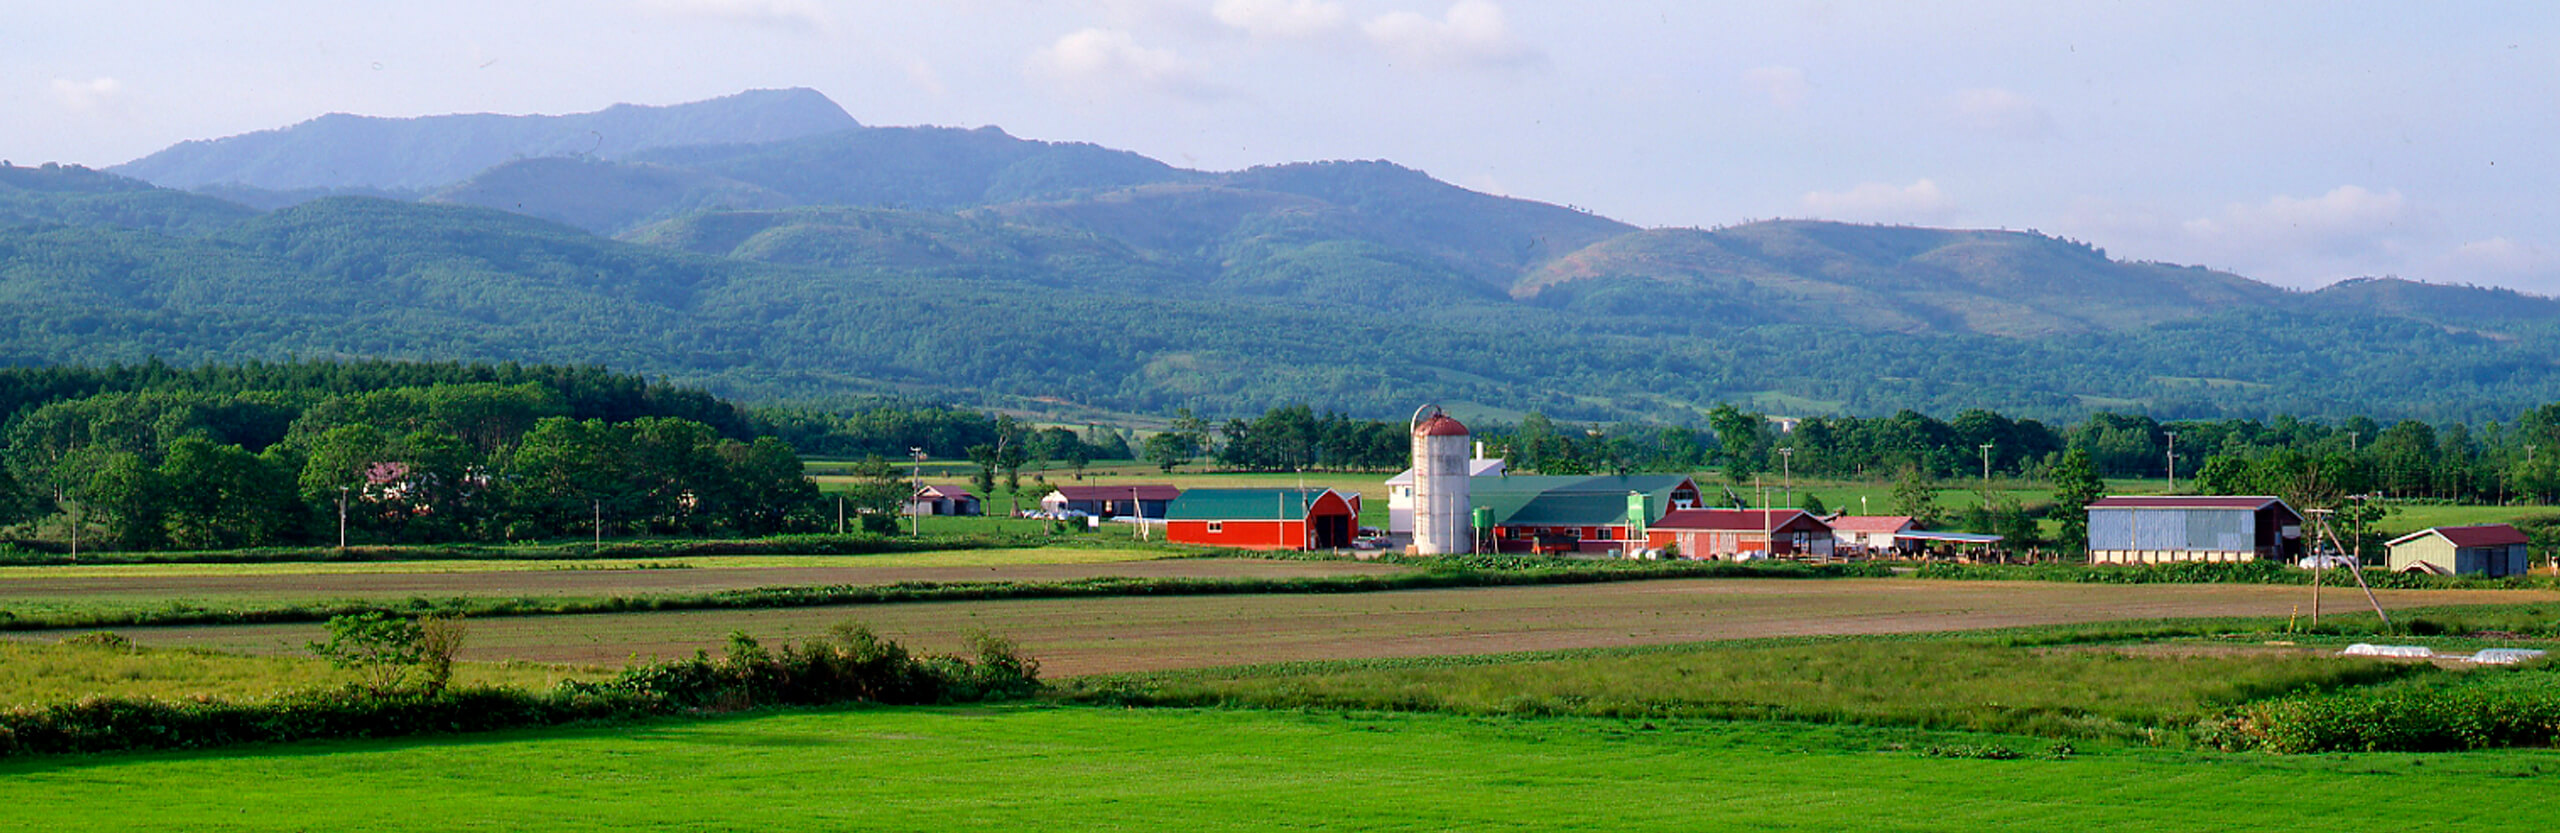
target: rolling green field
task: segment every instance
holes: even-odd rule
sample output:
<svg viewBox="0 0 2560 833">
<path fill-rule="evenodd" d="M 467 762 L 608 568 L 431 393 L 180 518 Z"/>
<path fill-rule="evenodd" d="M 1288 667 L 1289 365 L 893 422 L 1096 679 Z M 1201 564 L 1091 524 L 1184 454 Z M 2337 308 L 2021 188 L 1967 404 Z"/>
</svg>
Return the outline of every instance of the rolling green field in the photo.
<svg viewBox="0 0 2560 833">
<path fill-rule="evenodd" d="M 2560 755 L 2546 749 L 2441 755 L 2373 754 L 2282 757 L 2097 746 L 2059 755 L 2042 739 L 1796 724 L 1318 712 L 975 707 L 796 712 L 598 729 L 0 762 L 0 795 L 15 826 L 52 831 L 123 829 L 754 829 L 758 830 L 1291 829 L 1662 829 L 1945 830 L 2544 829 L 2559 815 L 2540 800 Z M 2017 761 L 1953 757 L 1996 746 L 2025 753 Z"/>
</svg>

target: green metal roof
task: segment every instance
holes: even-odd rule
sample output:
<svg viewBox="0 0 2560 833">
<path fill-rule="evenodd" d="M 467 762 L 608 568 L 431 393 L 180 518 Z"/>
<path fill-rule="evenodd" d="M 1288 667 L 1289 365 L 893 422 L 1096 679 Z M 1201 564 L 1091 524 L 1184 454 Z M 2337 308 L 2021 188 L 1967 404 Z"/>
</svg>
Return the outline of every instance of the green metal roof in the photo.
<svg viewBox="0 0 2560 833">
<path fill-rule="evenodd" d="M 1497 475 L 1470 478 L 1471 504 L 1491 510 L 1495 523 L 1506 526 L 1593 526 L 1627 524 L 1629 492 L 1643 493 L 1647 498 L 1648 525 L 1671 510 L 1670 493 L 1691 479 L 1682 475 L 1563 476 Z"/>
<path fill-rule="evenodd" d="M 1185 490 L 1169 504 L 1164 516 L 1168 520 L 1300 520 L 1305 518 L 1316 501 L 1329 490 L 1324 488 L 1207 489 L 1196 488 Z"/>
</svg>

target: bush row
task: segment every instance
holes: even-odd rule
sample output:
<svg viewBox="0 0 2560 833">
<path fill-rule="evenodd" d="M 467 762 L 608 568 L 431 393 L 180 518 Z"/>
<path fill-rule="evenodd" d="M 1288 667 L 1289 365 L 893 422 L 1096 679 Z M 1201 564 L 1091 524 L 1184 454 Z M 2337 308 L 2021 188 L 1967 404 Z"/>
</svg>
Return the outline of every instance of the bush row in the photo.
<svg viewBox="0 0 2560 833">
<path fill-rule="evenodd" d="M 0 712 L 0 756 L 191 748 L 331 738 L 374 738 L 552 726 L 779 706 L 811 706 L 853 703 L 910 704 L 977 702 L 1027 696 L 1039 690 L 1038 661 L 1022 656 L 1011 642 L 981 634 L 973 638 L 973 657 L 914 654 L 857 626 L 838 625 L 830 638 L 770 651 L 744 635 L 734 633 L 727 653 L 633 667 L 604 682 L 567 682 L 547 692 L 484 688 L 376 693 L 353 687 L 301 692 L 256 702 L 89 698 L 78 702 Z"/>
<path fill-rule="evenodd" d="M 1547 561 L 1533 565 L 1493 569 L 1441 569 L 1379 575 L 1277 578 L 1102 577 L 1056 582 L 905 582 L 890 584 L 771 587 L 701 593 L 603 597 L 481 597 L 415 598 L 402 603 L 347 601 L 226 609 L 177 604 L 152 609 L 67 612 L 28 616 L 0 610 L 0 630 L 90 629 L 119 627 L 317 622 L 341 615 L 391 608 L 406 612 L 467 616 L 473 618 L 685 610 L 799 607 L 907 602 L 1131 596 L 1375 592 L 1416 589 L 1591 583 L 1676 578 L 1827 578 L 1890 575 L 1882 565 L 1743 564 L 1718 562 Z"/>
<path fill-rule="evenodd" d="M 2199 742 L 2229 750 L 2259 750 L 2282 753 L 2349 751 L 2435 752 L 2504 747 L 2544 747 L 2560 743 L 2560 690 L 2551 686 L 2551 674 L 2527 671 L 2516 673 L 2543 678 L 2531 686 L 2489 685 L 2462 682 L 2387 686 L 2247 703 L 2201 723 L 2195 734 Z"/>
<path fill-rule="evenodd" d="M 1919 578 L 1954 580 L 1996 580 L 2115 584 L 2194 583 L 2227 584 L 2310 584 L 2314 573 L 2278 561 L 2245 562 L 2182 562 L 2148 565 L 2039 564 L 2019 565 L 1932 563 L 1919 566 L 1912 575 Z M 2364 581 L 2374 588 L 2409 589 L 2511 589 L 2560 587 L 2560 580 L 2549 576 L 2517 576 L 2494 578 L 2471 576 L 2445 576 L 2365 570 Z M 2353 586 L 2355 578 L 2332 569 L 2323 579 L 2324 583 Z"/>
<path fill-rule="evenodd" d="M 421 560 L 559 560 L 736 555 L 854 555 L 1035 546 L 1047 543 L 1045 539 L 983 534 L 926 538 L 864 534 L 810 534 L 741 539 L 649 539 L 608 542 L 602 547 L 580 542 L 496 546 L 468 544 L 350 547 L 277 547 L 187 552 L 85 552 L 75 558 L 60 549 L 0 545 L 0 565 L 23 566 L 78 564 L 181 564 L 416 561 Z"/>
</svg>

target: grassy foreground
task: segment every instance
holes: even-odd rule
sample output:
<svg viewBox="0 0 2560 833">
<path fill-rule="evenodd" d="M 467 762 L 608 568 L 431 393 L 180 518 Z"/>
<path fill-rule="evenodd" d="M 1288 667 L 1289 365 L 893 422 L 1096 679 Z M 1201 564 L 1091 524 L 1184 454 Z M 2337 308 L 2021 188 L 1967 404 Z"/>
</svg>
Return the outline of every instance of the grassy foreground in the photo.
<svg viewBox="0 0 2560 833">
<path fill-rule="evenodd" d="M 0 762 L 0 800 L 23 829 L 356 829 L 379 830 L 860 829 L 893 830 L 1072 829 L 1829 829 L 1940 830 L 2541 829 L 2560 815 L 2541 801 L 2543 771 L 2560 772 L 2560 754 L 2547 751 L 2287 757 L 2101 748 L 2053 759 L 2039 740 L 2014 741 L 2029 757 L 2013 761 L 1936 757 L 1927 752 L 2004 742 L 2003 737 L 1835 727 L 1564 718 L 1471 718 L 1440 715 L 1012 707 L 954 707 L 801 712 L 600 729 L 509 733 L 455 739 L 333 742 L 210 753 L 170 753 Z"/>
</svg>

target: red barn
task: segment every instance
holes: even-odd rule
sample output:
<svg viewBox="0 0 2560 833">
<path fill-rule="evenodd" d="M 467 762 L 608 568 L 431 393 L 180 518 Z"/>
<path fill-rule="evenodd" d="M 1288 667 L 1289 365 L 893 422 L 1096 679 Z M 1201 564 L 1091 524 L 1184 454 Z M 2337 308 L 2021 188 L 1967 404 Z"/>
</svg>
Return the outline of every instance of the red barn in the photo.
<svg viewBox="0 0 2560 833">
<path fill-rule="evenodd" d="M 1171 542 L 1248 549 L 1281 550 L 1329 549 L 1350 547 L 1357 528 L 1358 499 L 1327 489 L 1188 489 L 1170 503 L 1166 511 L 1166 539 Z"/>
</svg>

